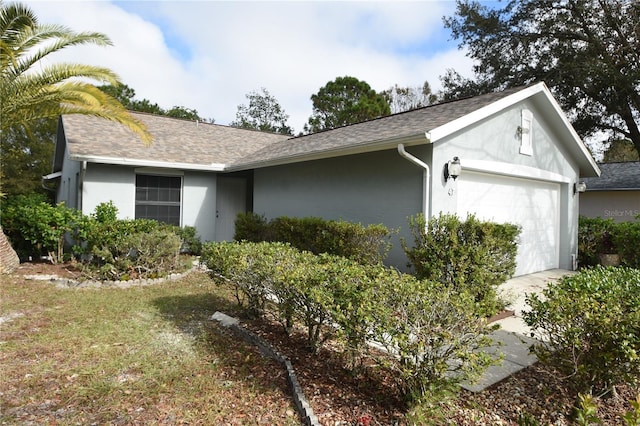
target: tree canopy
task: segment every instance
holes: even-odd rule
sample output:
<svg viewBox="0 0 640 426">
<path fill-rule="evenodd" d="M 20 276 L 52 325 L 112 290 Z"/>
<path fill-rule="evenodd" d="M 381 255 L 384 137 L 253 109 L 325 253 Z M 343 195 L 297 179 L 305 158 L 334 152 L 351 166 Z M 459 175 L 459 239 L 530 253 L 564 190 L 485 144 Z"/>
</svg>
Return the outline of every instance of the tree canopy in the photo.
<svg viewBox="0 0 640 426">
<path fill-rule="evenodd" d="M 293 135 L 293 130 L 287 123 L 289 117 L 274 96 L 273 96 L 263 87 L 260 92 L 253 91 L 245 95 L 249 102 L 248 106 L 243 104 L 238 105 L 237 109 L 236 118 L 230 125 L 236 127 L 247 129 L 251 129 L 289 135 Z"/>
<path fill-rule="evenodd" d="M 309 132 L 315 132 L 361 122 L 390 114 L 391 110 L 386 98 L 371 88 L 369 84 L 354 77 L 346 76 L 337 78 L 319 89 L 318 93 L 311 95 L 313 106 L 312 115 L 304 129 Z"/>
<path fill-rule="evenodd" d="M 428 81 L 425 81 L 422 87 L 400 87 L 397 84 L 381 93 L 389 105 L 392 113 L 397 113 L 411 110 L 427 106 L 435 103 L 439 100 L 438 95 L 434 94 Z"/>
<path fill-rule="evenodd" d="M 111 45 L 109 38 L 103 34 L 83 32 L 77 33 L 64 26 L 49 24 L 40 24 L 32 10 L 20 3 L 0 3 L 0 131 L 4 132 L 11 128 L 18 126 L 28 130 L 31 124 L 41 119 L 52 118 L 64 114 L 89 114 L 121 123 L 133 131 L 146 143 L 151 143 L 152 137 L 143 124 L 133 118 L 117 100 L 101 91 L 87 81 L 106 82 L 115 85 L 119 84 L 119 80 L 115 73 L 106 68 L 72 63 L 59 63 L 45 66 L 40 61 L 49 55 L 67 47 L 86 44 L 105 46 Z"/>
<path fill-rule="evenodd" d="M 0 176 L 3 193 L 7 195 L 18 195 L 44 191 L 41 185 L 42 176 L 50 174 L 54 150 L 54 143 L 57 123 L 56 119 L 50 118 L 40 120 L 36 123 L 32 123 L 31 127 L 28 133 L 23 127 L 17 126 L 3 131 L 0 149 L 1 161 L 1 169 Z"/>
<path fill-rule="evenodd" d="M 603 160 L 604 163 L 619 162 L 640 161 L 639 155 L 631 141 L 627 140 L 618 139 L 612 141 L 607 149 L 604 153 Z"/>
<path fill-rule="evenodd" d="M 168 110 L 163 109 L 157 104 L 145 98 L 141 100 L 136 99 L 134 89 L 125 84 L 117 85 L 103 85 L 98 87 L 99 89 L 115 98 L 127 109 L 133 111 L 142 112 L 184 119 L 203 121 L 214 123 L 214 118 L 206 119 L 200 117 L 196 109 L 192 109 L 181 106 L 175 106 Z"/>
<path fill-rule="evenodd" d="M 449 99 L 544 81 L 550 88 L 567 114 L 576 130 L 583 137 L 598 136 L 611 139 L 630 139 L 639 153 L 640 151 L 640 2 L 623 0 L 511 0 L 501 8 L 491 8 L 476 1 L 458 0 L 456 14 L 445 19 L 445 26 L 451 29 L 454 38 L 460 40 L 460 46 L 468 48 L 470 57 L 477 61 L 472 79 L 465 79 L 451 69 L 443 78 L 445 96 Z"/>
</svg>

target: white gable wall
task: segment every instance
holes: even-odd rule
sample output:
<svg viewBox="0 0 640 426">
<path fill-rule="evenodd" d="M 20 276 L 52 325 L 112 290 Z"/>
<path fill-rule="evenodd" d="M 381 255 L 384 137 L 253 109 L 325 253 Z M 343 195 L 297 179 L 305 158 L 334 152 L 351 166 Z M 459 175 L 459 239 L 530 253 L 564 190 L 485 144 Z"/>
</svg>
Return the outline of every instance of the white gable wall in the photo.
<svg viewBox="0 0 640 426">
<path fill-rule="evenodd" d="M 531 208 L 548 208 L 548 211 L 533 212 L 528 221 L 537 221 L 538 228 L 550 216 L 557 217 L 558 234 L 554 242 L 549 243 L 550 250 L 557 250 L 558 262 L 551 267 L 571 269 L 573 265 L 573 257 L 577 251 L 577 237 L 578 197 L 573 195 L 573 184 L 579 180 L 579 171 L 577 163 L 573 161 L 554 130 L 547 123 L 544 116 L 545 111 L 540 111 L 533 102 L 526 101 L 434 143 L 434 178 L 431 185 L 433 208 L 432 213 L 437 215 L 440 211 L 450 213 L 470 212 L 474 210 L 466 202 L 474 195 L 466 193 L 474 188 L 464 183 L 465 165 L 488 176 L 483 184 L 487 189 L 486 181 L 501 176 L 520 179 L 510 181 L 515 185 L 532 188 L 530 192 L 517 189 L 503 190 L 505 198 L 520 192 L 520 196 L 537 193 L 536 197 L 551 199 L 559 193 L 559 199 L 555 204 L 550 201 L 542 206 L 542 202 L 531 201 Z M 520 154 L 521 142 L 518 127 L 522 124 L 522 110 L 532 111 L 533 117 L 531 132 L 532 142 L 532 155 Z M 442 175 L 445 162 L 452 160 L 454 156 L 459 156 L 463 170 L 460 179 L 462 183 L 450 180 L 446 184 Z M 499 197 L 494 197 L 496 204 L 493 211 L 487 207 L 477 207 L 482 219 L 504 220 L 505 214 L 496 210 L 510 208 L 510 199 L 499 204 Z M 518 272 L 531 272 L 521 265 Z M 547 191 L 542 195 L 540 187 L 546 185 Z M 531 225 L 525 232 L 532 233 Z M 507 182 L 506 177 L 500 184 Z M 534 213 L 541 215 L 536 218 Z M 541 182 L 536 186 L 535 181 Z"/>
</svg>

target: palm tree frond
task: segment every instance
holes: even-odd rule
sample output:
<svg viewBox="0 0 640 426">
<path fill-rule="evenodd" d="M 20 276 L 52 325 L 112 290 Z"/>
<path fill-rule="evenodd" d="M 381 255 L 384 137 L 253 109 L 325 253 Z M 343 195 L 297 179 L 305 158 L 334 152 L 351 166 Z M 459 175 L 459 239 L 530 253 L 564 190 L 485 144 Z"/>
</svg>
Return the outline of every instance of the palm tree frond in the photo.
<svg viewBox="0 0 640 426">
<path fill-rule="evenodd" d="M 120 123 L 130 129 L 147 145 L 152 142 L 152 137 L 143 123 L 137 120 L 114 98 L 104 93 L 86 80 L 101 84 L 119 85 L 120 81 L 117 75 L 107 68 L 78 64 L 56 64 L 40 69 L 34 69 L 36 64 L 49 55 L 67 47 L 88 44 L 103 46 L 112 45 L 111 40 L 104 34 L 93 32 L 83 32 L 77 33 L 62 25 L 40 25 L 36 16 L 31 9 L 20 3 L 5 4 L 0 0 L 0 100 L 0 132 L 17 126 L 28 128 L 29 124 L 43 118 L 55 117 L 62 114 L 83 114 L 96 116 Z"/>
</svg>

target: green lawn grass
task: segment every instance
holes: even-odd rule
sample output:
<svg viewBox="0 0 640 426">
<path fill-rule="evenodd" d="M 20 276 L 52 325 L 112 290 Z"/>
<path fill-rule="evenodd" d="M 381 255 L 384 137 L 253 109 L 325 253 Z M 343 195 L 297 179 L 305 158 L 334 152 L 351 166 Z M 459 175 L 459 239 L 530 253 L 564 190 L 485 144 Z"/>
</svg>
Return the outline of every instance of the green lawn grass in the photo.
<svg viewBox="0 0 640 426">
<path fill-rule="evenodd" d="M 238 338 L 219 329 L 208 317 L 216 311 L 234 312 L 233 300 L 204 274 L 194 272 L 183 279 L 150 286 L 126 288 L 62 289 L 48 283 L 24 280 L 18 276 L 12 276 L 0 285 L 0 317 L 6 319 L 0 326 L 0 375 L 3 379 L 0 394 L 0 424 L 34 424 L 299 424 L 284 377 L 277 365 L 261 357 L 255 349 L 242 343 Z"/>
</svg>

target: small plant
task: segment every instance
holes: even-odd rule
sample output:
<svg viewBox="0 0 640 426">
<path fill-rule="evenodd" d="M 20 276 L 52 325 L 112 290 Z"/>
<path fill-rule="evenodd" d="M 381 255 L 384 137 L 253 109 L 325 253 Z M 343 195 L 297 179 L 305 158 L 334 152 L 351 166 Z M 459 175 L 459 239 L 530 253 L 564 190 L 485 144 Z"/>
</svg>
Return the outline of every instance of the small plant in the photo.
<svg viewBox="0 0 640 426">
<path fill-rule="evenodd" d="M 622 418 L 625 423 L 625 425 L 630 426 L 640 426 L 640 392 L 636 397 L 636 399 L 629 402 L 631 403 L 632 409 L 623 415 Z"/>
<path fill-rule="evenodd" d="M 540 423 L 531 415 L 527 413 L 519 413 L 517 422 L 518 426 L 540 426 Z"/>
<path fill-rule="evenodd" d="M 596 424 L 600 424 L 601 422 L 597 415 L 597 409 L 598 407 L 592 395 L 586 394 L 578 394 L 577 406 L 575 408 L 575 423 L 579 426 L 588 426 Z"/>
<path fill-rule="evenodd" d="M 640 271 L 625 267 L 611 268 L 595 267 L 561 279 L 544 290 L 542 296 L 533 294 L 526 297 L 531 310 L 523 315 L 526 324 L 533 328 L 545 343 L 536 345 L 533 349 L 540 360 L 556 368 L 569 377 L 579 391 L 590 391 L 606 393 L 615 390 L 615 385 L 623 383 L 637 384 L 640 374 L 640 279 Z"/>
</svg>

